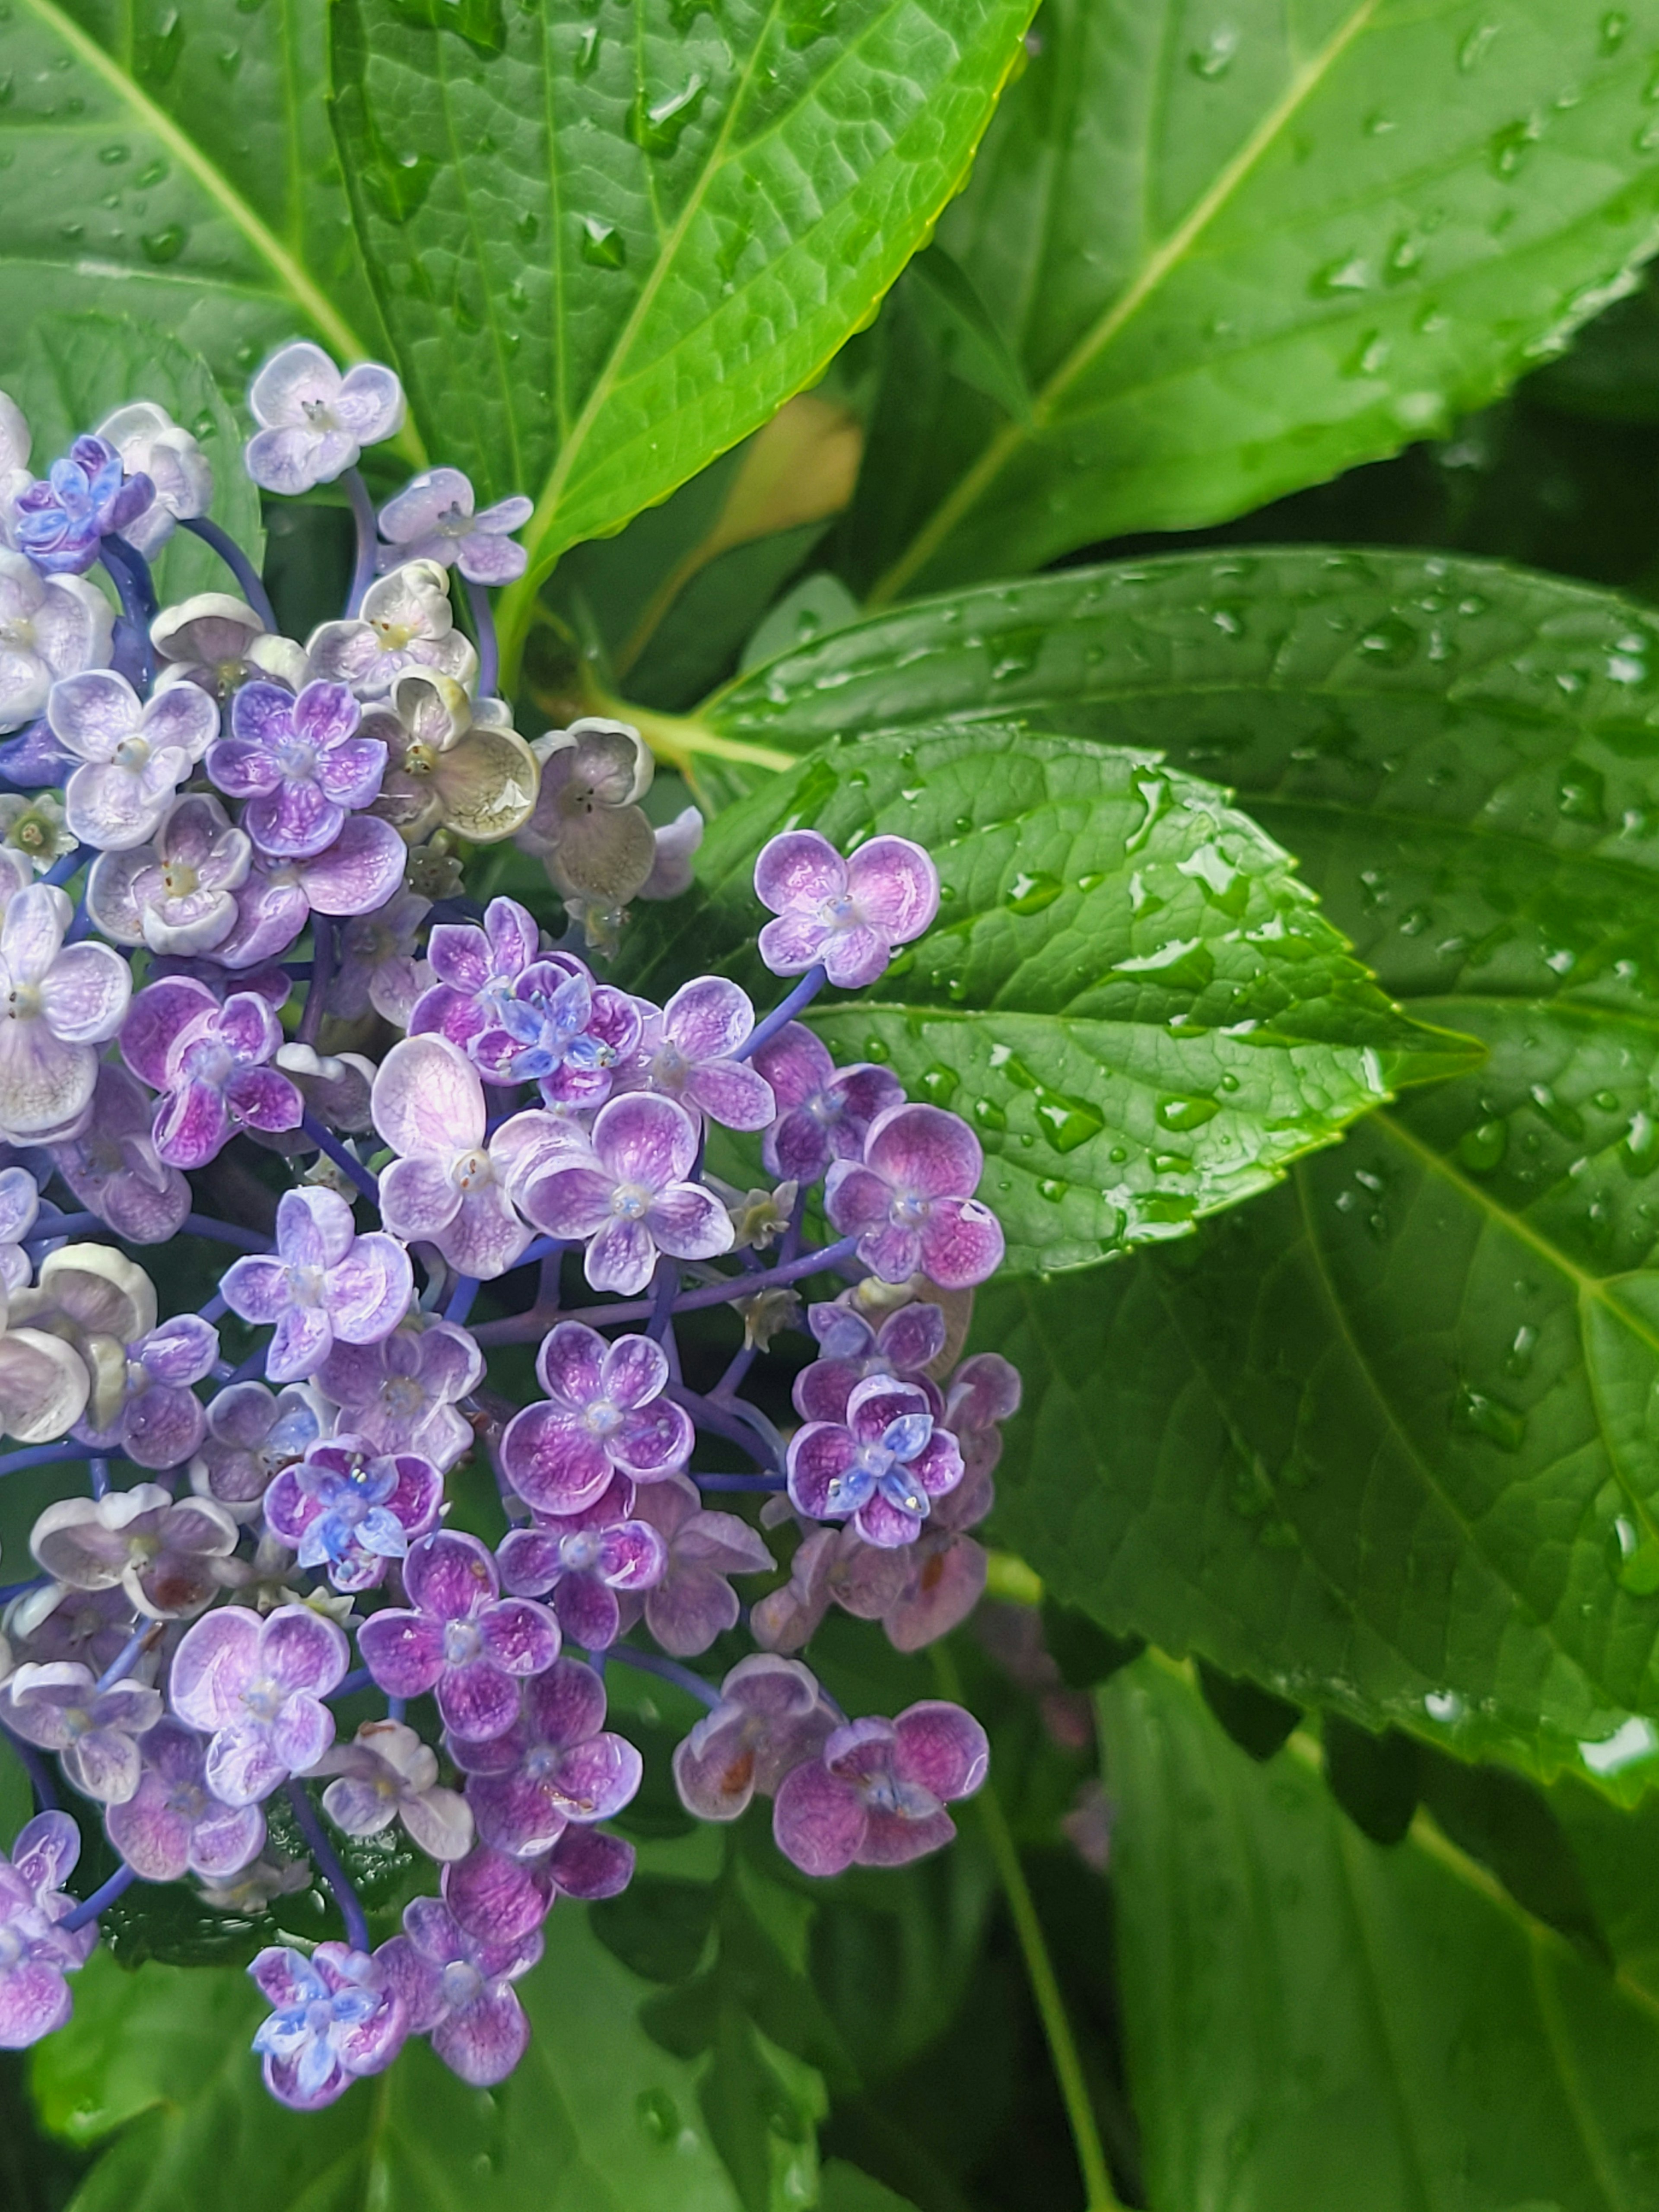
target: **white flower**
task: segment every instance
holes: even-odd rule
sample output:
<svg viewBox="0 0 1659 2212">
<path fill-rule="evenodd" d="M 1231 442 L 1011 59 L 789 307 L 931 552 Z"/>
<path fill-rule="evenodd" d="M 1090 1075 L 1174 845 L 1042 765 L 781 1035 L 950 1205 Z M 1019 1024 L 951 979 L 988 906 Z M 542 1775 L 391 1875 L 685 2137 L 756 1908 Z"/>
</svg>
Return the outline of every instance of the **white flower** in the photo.
<svg viewBox="0 0 1659 2212">
<path fill-rule="evenodd" d="M 172 534 L 177 520 L 208 514 L 214 488 L 211 467 L 193 434 L 173 422 L 163 409 L 153 402 L 139 400 L 116 410 L 99 425 L 95 434 L 117 449 L 127 475 L 147 474 L 155 489 L 151 505 L 124 531 L 125 538 L 147 559 L 152 559 Z"/>
<path fill-rule="evenodd" d="M 114 612 L 101 592 L 81 575 L 42 576 L 23 554 L 0 546 L 0 732 L 16 730 L 40 715 L 55 679 L 109 665 Z"/>
<path fill-rule="evenodd" d="M 55 793 L 44 790 L 29 798 L 19 793 L 0 794 L 0 912 L 12 891 L 24 888 L 37 874 L 45 874 L 58 859 L 75 850 L 79 841 L 68 832 L 63 804 Z"/>
<path fill-rule="evenodd" d="M 108 946 L 91 941 L 64 945 L 73 910 L 65 893 L 55 886 L 35 883 L 10 897 L 0 924 L 0 1134 L 17 1144 L 68 1139 L 90 1108 L 99 1057 L 97 1048 L 118 1033 L 130 1002 L 131 986 L 127 962 Z"/>
<path fill-rule="evenodd" d="M 309 677 L 346 682 L 361 699 L 379 698 L 386 693 L 399 675 L 415 669 L 434 671 L 469 687 L 477 673 L 477 657 L 470 641 L 453 627 L 447 568 L 428 559 L 404 563 L 369 586 L 357 618 L 325 623 L 313 632 L 307 644 Z"/>
<path fill-rule="evenodd" d="M 293 495 L 335 479 L 357 462 L 362 447 L 394 436 L 404 419 L 404 398 L 399 380 L 390 368 L 376 363 L 360 363 L 343 376 L 335 364 L 317 345 L 300 340 L 281 349 L 261 368 L 249 391 L 249 406 L 260 428 L 246 447 L 245 464 L 254 482 L 269 491 Z"/>
<path fill-rule="evenodd" d="M 47 704 L 47 722 L 60 744 L 84 763 L 70 775 L 64 795 L 67 824 L 78 840 L 105 851 L 129 850 L 150 841 L 173 802 L 174 793 L 218 732 L 219 712 L 211 695 L 192 684 L 175 684 L 142 703 L 126 678 L 113 671 L 100 669 L 64 678 L 53 685 Z"/>
<path fill-rule="evenodd" d="M 33 479 L 28 463 L 33 440 L 27 420 L 9 396 L 0 391 L 0 545 L 11 546 L 11 511 L 15 500 Z"/>
</svg>

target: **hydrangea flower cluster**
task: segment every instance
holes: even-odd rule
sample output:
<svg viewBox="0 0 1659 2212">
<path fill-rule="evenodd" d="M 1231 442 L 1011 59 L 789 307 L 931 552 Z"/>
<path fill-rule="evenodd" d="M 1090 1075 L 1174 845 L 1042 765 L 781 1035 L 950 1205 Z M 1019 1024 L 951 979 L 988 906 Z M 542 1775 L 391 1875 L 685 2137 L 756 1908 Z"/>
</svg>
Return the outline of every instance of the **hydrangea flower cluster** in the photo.
<svg viewBox="0 0 1659 2212">
<path fill-rule="evenodd" d="M 927 853 L 890 836 L 842 855 L 810 829 L 775 837 L 756 866 L 759 963 L 795 983 L 765 1013 L 729 978 L 702 975 L 653 1005 L 603 978 L 629 902 L 684 889 L 700 821 L 650 823 L 651 757 L 633 728 L 593 719 L 526 741 L 498 696 L 489 590 L 522 573 L 523 499 L 479 508 L 464 475 L 439 467 L 375 509 L 356 464 L 402 423 L 398 379 L 297 343 L 254 378 L 247 472 L 271 495 L 343 480 L 360 530 L 349 603 L 303 642 L 283 636 L 252 563 L 210 519 L 212 471 L 193 437 L 144 400 L 119 410 L 34 479 L 21 416 L 0 396 L 13 471 L 0 494 L 0 1474 L 50 1463 L 78 1478 L 39 1516 L 0 1640 L 0 1724 L 30 1771 L 40 1808 L 0 1863 L 0 2046 L 20 2047 L 62 2024 L 102 1913 L 132 1884 L 196 1882 L 210 1904 L 258 1902 L 293 1886 L 267 1830 L 275 1800 L 332 1898 L 344 1939 L 271 1944 L 249 1969 L 272 2009 L 254 2040 L 270 2092 L 296 2108 L 323 2106 L 419 2035 L 469 2084 L 499 2082 L 523 2054 L 529 2027 L 516 1992 L 555 1901 L 613 1897 L 629 1881 L 634 1851 L 611 1826 L 641 1786 L 641 1755 L 606 1709 L 611 1668 L 667 1676 L 707 1709 L 673 1759 L 684 1804 L 715 1822 L 769 1798 L 778 1845 L 807 1875 L 902 1863 L 939 1847 L 987 1767 L 985 1735 L 965 1711 L 932 1700 L 891 1718 L 846 1714 L 798 1656 L 836 1605 L 915 1650 L 963 1619 L 986 1581 L 975 1539 L 1018 1377 L 995 1353 L 960 1359 L 971 1295 L 1003 1253 L 973 1132 L 872 1063 L 840 1068 L 801 1017 L 822 988 L 863 988 L 934 919 L 939 884 Z M 336 1843 L 398 1829 L 432 1878 L 378 1942 Z M 465 896 L 464 862 L 509 837 L 544 863 L 568 925 L 556 942 L 516 900 Z M 224 1247 L 229 1262 L 201 1311 L 165 1317 L 140 1254 L 177 1240 Z M 216 549 L 234 587 L 160 606 L 149 562 L 179 528 Z M 676 1325 L 714 1308 L 743 1323 L 743 1340 L 708 1389 L 687 1381 Z M 792 1385 L 798 1424 L 781 1432 L 745 1387 L 778 1339 L 814 1352 Z M 488 1465 L 501 1497 L 499 1541 L 449 1525 L 452 1474 L 470 1457 Z M 538 1397 L 516 1407 L 488 1385 L 494 1347 L 535 1344 Z M 747 1144 L 767 1184 L 743 1192 L 708 1171 L 711 1130 Z M 117 1870 L 84 1898 L 64 1887 L 99 1820 Z M 707 1659 L 742 1623 L 755 1648 Z"/>
</svg>

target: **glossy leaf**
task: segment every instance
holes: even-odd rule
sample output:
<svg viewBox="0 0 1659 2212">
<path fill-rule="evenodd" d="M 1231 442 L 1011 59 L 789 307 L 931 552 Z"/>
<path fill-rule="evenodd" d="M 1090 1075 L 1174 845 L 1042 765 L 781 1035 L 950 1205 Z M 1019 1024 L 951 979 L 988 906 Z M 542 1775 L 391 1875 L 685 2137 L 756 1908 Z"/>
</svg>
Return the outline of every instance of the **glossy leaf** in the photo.
<svg viewBox="0 0 1659 2212">
<path fill-rule="evenodd" d="M 1290 1747 L 1264 1769 L 1228 1742 L 1188 1684 L 1147 1660 L 1101 1693 L 1107 1765 L 1119 1809 L 1113 1860 L 1129 2063 L 1152 2212 L 1230 2212 L 1292 2203 L 1302 2212 L 1387 2212 L 1456 2205 L 1462 2212 L 1638 2212 L 1651 2200 L 1651 2106 L 1659 2089 L 1659 2008 L 1634 1982 L 1609 1975 L 1522 1910 L 1432 1825 L 1420 1820 L 1395 1850 L 1370 1843 L 1335 1808 L 1310 1760 Z"/>
<path fill-rule="evenodd" d="M 1004 103 L 967 191 L 940 223 L 939 241 L 969 273 L 1033 394 L 1030 428 L 945 368 L 934 348 L 897 344 L 858 510 L 842 541 L 849 574 L 884 600 L 921 588 L 1031 568 L 1071 549 L 1126 532 L 1209 524 L 1446 428 L 1457 411 L 1486 402 L 1623 289 L 1652 246 L 1659 160 L 1647 90 L 1658 15 L 1650 0 L 1612 11 L 1599 0 L 1522 0 L 1484 18 L 1454 0 L 1246 0 L 1221 10 L 1176 0 L 1049 0 L 1036 27 L 1042 48 Z"/>
<path fill-rule="evenodd" d="M 926 845 L 942 875 L 940 919 L 873 987 L 840 1005 L 820 999 L 811 1018 L 841 1063 L 875 1059 L 890 1064 L 911 1095 L 967 1114 L 988 1155 L 981 1194 L 1003 1220 L 1012 1273 L 1063 1268 L 1182 1233 L 1198 1218 L 1269 1186 L 1290 1159 L 1329 1139 L 1397 1081 L 1441 1072 L 1467 1056 L 1463 1046 L 1403 1024 L 1323 921 L 1279 849 L 1212 787 L 1165 772 L 1146 755 L 1000 726 L 830 747 L 717 820 L 699 858 L 700 898 L 638 920 L 625 973 L 631 988 L 665 989 L 667 977 L 714 965 L 738 974 L 763 1005 L 779 993 L 754 956 L 753 858 L 783 824 L 809 823 L 845 850 L 875 831 L 898 832 Z"/>
<path fill-rule="evenodd" d="M 764 422 L 866 319 L 958 182 L 1024 31 L 1030 0 L 808 0 L 777 10 L 745 3 L 713 15 L 653 0 L 624 33 L 570 0 L 527 10 L 481 0 L 461 10 L 349 0 L 334 11 L 335 115 L 372 267 L 419 419 L 448 459 L 468 469 L 492 496 L 521 490 L 536 498 L 529 579 L 505 599 L 501 623 L 509 660 L 526 627 L 535 586 L 565 547 L 613 531 Z"/>
</svg>

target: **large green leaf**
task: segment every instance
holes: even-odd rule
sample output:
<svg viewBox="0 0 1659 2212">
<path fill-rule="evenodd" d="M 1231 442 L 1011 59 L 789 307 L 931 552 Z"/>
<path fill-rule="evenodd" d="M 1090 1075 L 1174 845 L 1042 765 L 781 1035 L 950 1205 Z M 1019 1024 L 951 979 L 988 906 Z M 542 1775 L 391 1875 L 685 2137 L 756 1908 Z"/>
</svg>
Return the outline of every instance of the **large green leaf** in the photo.
<svg viewBox="0 0 1659 2212">
<path fill-rule="evenodd" d="M 1146 1660 L 1102 1692 L 1106 1759 L 1118 1812 L 1113 1873 L 1131 2082 L 1141 2129 L 1150 2212 L 1644 2212 L 1653 2202 L 1651 2111 L 1659 2089 L 1659 2005 L 1629 1978 L 1610 1976 L 1524 1912 L 1425 1820 L 1393 1850 L 1368 1841 L 1338 1813 L 1298 1744 L 1261 1767 L 1227 1741 L 1190 1686 Z"/>
<path fill-rule="evenodd" d="M 305 331 L 348 356 L 382 350 L 385 339 L 366 284 L 324 108 L 324 0 L 229 9 L 216 0 L 15 0 L 3 30 L 4 97 L 0 112 L 0 375 L 10 372 L 32 321 L 43 312 L 97 309 L 149 318 L 204 356 L 226 385 L 239 384 L 269 345 Z"/>
<path fill-rule="evenodd" d="M 333 12 L 335 112 L 362 235 L 417 415 L 431 440 L 494 494 L 521 490 L 536 497 L 528 578 L 504 600 L 501 622 L 509 667 L 527 626 L 536 586 L 563 547 L 614 530 L 765 421 L 869 316 L 961 179 L 1024 32 L 1031 0 L 738 0 L 714 11 L 647 0 L 616 27 L 578 0 L 507 8 L 496 0 L 449 6 L 344 0 Z"/>
<path fill-rule="evenodd" d="M 1444 428 L 1457 410 L 1486 402 L 1620 291 L 1656 242 L 1659 158 L 1650 83 L 1659 16 L 1653 0 L 1610 10 L 1601 0 L 1519 0 L 1483 14 L 1457 0 L 1048 0 L 1037 25 L 1042 48 L 1004 104 L 967 191 L 940 224 L 939 240 L 968 275 L 1031 391 L 1027 421 L 946 372 L 918 316 L 896 331 L 886 404 L 874 428 L 862 498 L 843 540 L 848 569 L 884 600 L 916 586 L 1006 574 L 1123 532 L 1210 524 Z"/>
<path fill-rule="evenodd" d="M 908 1093 L 968 1115 L 989 1156 L 982 1194 L 1003 1220 L 1011 1273 L 1073 1267 L 1187 1231 L 1194 1219 L 1269 1186 L 1291 1159 L 1330 1139 L 1398 1082 L 1468 1063 L 1465 1046 L 1403 1023 L 1322 917 L 1281 851 L 1213 787 L 1164 769 L 1150 755 L 998 725 L 830 746 L 718 818 L 700 855 L 698 893 L 638 921 L 624 971 L 629 987 L 662 991 L 687 973 L 711 967 L 737 975 L 763 1004 L 779 988 L 756 960 L 753 860 L 762 843 L 786 824 L 814 826 L 844 850 L 877 831 L 905 834 L 928 848 L 942 876 L 940 920 L 866 993 L 816 1004 L 811 1020 L 839 1060 L 889 1062 Z"/>
</svg>

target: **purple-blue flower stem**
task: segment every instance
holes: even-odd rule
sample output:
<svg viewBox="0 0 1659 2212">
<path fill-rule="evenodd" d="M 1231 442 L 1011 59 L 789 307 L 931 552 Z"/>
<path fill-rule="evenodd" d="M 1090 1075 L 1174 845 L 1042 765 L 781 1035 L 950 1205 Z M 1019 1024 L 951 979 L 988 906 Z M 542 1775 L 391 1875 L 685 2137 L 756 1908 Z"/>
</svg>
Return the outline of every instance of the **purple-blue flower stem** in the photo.
<svg viewBox="0 0 1659 2212">
<path fill-rule="evenodd" d="M 77 943 L 90 933 L 93 924 L 87 905 L 84 891 L 76 904 L 64 941 L 67 945 Z"/>
<path fill-rule="evenodd" d="M 247 1253 L 264 1255 L 273 1250 L 272 1240 L 259 1232 L 237 1224 L 220 1221 L 216 1218 L 192 1212 L 186 1217 L 182 1227 L 185 1232 L 231 1246 Z"/>
<path fill-rule="evenodd" d="M 333 1702 L 374 1686 L 374 1677 L 365 1666 L 349 1671 L 325 1702 Z"/>
<path fill-rule="evenodd" d="M 477 690 L 479 698 L 493 696 L 498 681 L 499 653 L 495 628 L 487 588 L 469 579 L 464 579 L 466 599 L 472 617 L 479 661 Z"/>
<path fill-rule="evenodd" d="M 100 1230 L 108 1233 L 107 1226 L 100 1217 L 88 1211 L 60 1215 L 52 1219 L 39 1218 L 28 1235 L 21 1241 L 26 1250 L 31 1250 L 61 1237 Z"/>
<path fill-rule="evenodd" d="M 89 1464 L 89 1476 L 91 1493 L 94 1499 L 100 1498 L 107 1494 L 110 1486 L 109 1460 L 106 1455 L 97 1454 L 91 1458 Z"/>
<path fill-rule="evenodd" d="M 307 1794 L 298 1782 L 292 1779 L 284 1786 L 291 1808 L 318 1867 L 331 1891 L 344 1923 L 348 1944 L 355 1950 L 366 1953 L 372 1948 L 364 1910 L 331 1844 Z"/>
<path fill-rule="evenodd" d="M 739 1279 L 731 1277 L 677 1297 L 672 1304 L 675 1315 L 712 1307 L 768 1289 L 788 1285 L 817 1273 L 833 1270 L 854 1255 L 859 1238 L 852 1235 L 829 1247 L 818 1248 L 788 1263 Z M 600 1326 L 648 1318 L 653 1310 L 652 1301 L 636 1300 L 620 1304 L 577 1308 L 567 1317 Z"/>
<path fill-rule="evenodd" d="M 47 883 L 62 888 L 87 862 L 88 855 L 78 844 L 72 851 L 61 856 L 51 865 L 43 879 Z"/>
<path fill-rule="evenodd" d="M 453 1293 L 444 1310 L 443 1319 L 450 1322 L 462 1326 L 465 1324 L 481 1285 L 480 1279 L 463 1275 L 458 1279 Z"/>
<path fill-rule="evenodd" d="M 715 1709 L 722 1700 L 719 1688 L 672 1659 L 622 1644 L 613 1644 L 607 1648 L 606 1656 L 672 1681 L 710 1709 Z"/>
<path fill-rule="evenodd" d="M 664 1256 L 658 1261 L 650 1316 L 646 1334 L 659 1344 L 671 1326 L 673 1301 L 681 1284 L 678 1264 Z"/>
<path fill-rule="evenodd" d="M 377 521 L 372 499 L 360 471 L 356 467 L 346 470 L 341 478 L 349 498 L 356 528 L 356 553 L 346 610 L 347 618 L 356 620 L 375 573 L 378 544 Z"/>
<path fill-rule="evenodd" d="M 406 1709 L 406 1700 L 388 1696 L 386 1699 L 386 1713 L 389 1719 L 401 1723 L 404 1718 Z"/>
<path fill-rule="evenodd" d="M 94 1455 L 88 1446 L 59 1442 L 27 1448 L 0 1457 L 0 1476 L 54 1462 L 89 1460 Z"/>
<path fill-rule="evenodd" d="M 709 1395 L 714 1401 L 731 1401 L 757 1354 L 759 1346 L 745 1344 L 737 1352 Z"/>
<path fill-rule="evenodd" d="M 148 693 L 155 677 L 155 658 L 149 628 L 156 611 L 156 601 L 149 567 L 143 557 L 117 535 L 100 539 L 100 557 L 105 569 L 116 588 L 125 617 L 134 632 L 139 680 L 136 688 L 142 693 Z"/>
<path fill-rule="evenodd" d="M 228 1310 L 227 1302 L 222 1292 L 216 1292 L 200 1310 L 200 1318 L 210 1323 L 216 1323 Z"/>
<path fill-rule="evenodd" d="M 735 1443 L 759 1465 L 768 1467 L 775 1474 L 783 1471 L 783 1449 L 781 1439 L 762 1415 L 757 1418 L 769 1433 L 763 1433 L 744 1417 L 750 1410 L 738 1402 L 720 1407 L 680 1384 L 666 1385 L 666 1395 L 682 1406 L 697 1424 Z"/>
<path fill-rule="evenodd" d="M 260 576 L 235 541 L 208 516 L 180 518 L 179 526 L 209 544 L 236 577 L 244 596 L 269 633 L 278 634 L 279 625 Z"/>
<path fill-rule="evenodd" d="M 76 1905 L 58 1925 L 67 1931 L 76 1930 L 94 1919 L 106 1906 L 118 1899 L 137 1877 L 133 1868 L 124 1863 L 118 1869 L 85 1900 Z"/>
<path fill-rule="evenodd" d="M 344 1171 L 363 1194 L 378 1205 L 379 1200 L 378 1179 L 330 1132 L 308 1111 L 304 1114 L 301 1126 L 304 1135 Z"/>
<path fill-rule="evenodd" d="M 314 1047 L 320 1029 L 328 989 L 334 973 L 337 935 L 333 921 L 325 915 L 313 911 L 313 957 L 307 999 L 295 1034 L 296 1042 Z"/>
<path fill-rule="evenodd" d="M 163 1624 L 148 1619 L 131 1636 L 115 1659 L 99 1678 L 94 1689 L 100 1692 L 125 1678 L 147 1642 L 159 1632 Z"/>
<path fill-rule="evenodd" d="M 809 969 L 787 997 L 754 1028 L 749 1037 L 732 1052 L 731 1058 L 740 1060 L 749 1058 L 816 998 L 827 980 L 824 968 L 821 963 Z"/>
<path fill-rule="evenodd" d="M 781 1475 L 747 1474 L 708 1474 L 690 1468 L 690 1478 L 699 1488 L 706 1490 L 778 1492 L 786 1488 L 786 1478 Z"/>
<path fill-rule="evenodd" d="M 59 1802 L 51 1767 L 35 1747 L 9 1729 L 0 1729 L 0 1734 L 18 1758 L 27 1774 L 37 1806 L 45 1810 L 56 1809 Z"/>
<path fill-rule="evenodd" d="M 228 1378 L 232 1383 L 252 1379 L 263 1373 L 267 1354 L 268 1346 L 262 1344 L 246 1356 Z"/>
</svg>

